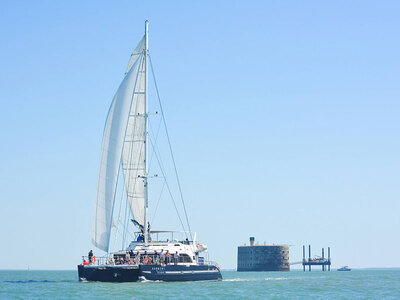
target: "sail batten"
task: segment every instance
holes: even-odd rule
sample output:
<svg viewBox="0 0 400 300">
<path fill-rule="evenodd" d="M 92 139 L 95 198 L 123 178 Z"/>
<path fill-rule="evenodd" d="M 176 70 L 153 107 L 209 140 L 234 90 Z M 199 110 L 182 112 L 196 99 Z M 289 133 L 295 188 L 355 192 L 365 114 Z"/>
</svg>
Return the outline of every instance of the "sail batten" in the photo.
<svg viewBox="0 0 400 300">
<path fill-rule="evenodd" d="M 92 243 L 98 248 L 104 251 L 108 252 L 109 248 L 110 234 L 113 223 L 112 219 L 115 196 L 117 188 L 118 177 L 121 165 L 122 168 L 124 183 L 133 216 L 140 220 L 141 210 L 135 211 L 137 205 L 141 203 L 140 198 L 142 190 L 137 178 L 133 178 L 132 170 L 134 166 L 139 169 L 145 169 L 142 165 L 140 158 L 140 147 L 136 146 L 144 143 L 130 143 L 130 141 L 143 140 L 144 132 L 144 126 L 140 126 L 142 122 L 138 114 L 145 115 L 143 96 L 144 89 L 143 60 L 145 43 L 143 38 L 138 45 L 132 54 L 127 67 L 126 74 L 115 95 L 109 110 L 104 129 L 96 198 L 95 211 L 92 238 Z M 131 200 L 129 195 L 135 195 L 135 198 Z M 143 222 L 137 221 L 143 225 Z"/>
</svg>

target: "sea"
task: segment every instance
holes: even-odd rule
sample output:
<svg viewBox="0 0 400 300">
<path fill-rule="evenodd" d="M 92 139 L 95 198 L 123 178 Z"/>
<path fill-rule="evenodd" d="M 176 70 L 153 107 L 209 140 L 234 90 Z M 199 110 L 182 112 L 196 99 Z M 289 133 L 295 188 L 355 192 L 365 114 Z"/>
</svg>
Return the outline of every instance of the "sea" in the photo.
<svg viewBox="0 0 400 300">
<path fill-rule="evenodd" d="M 358 269 L 347 272 L 339 272 L 335 270 L 323 272 L 319 270 L 308 271 L 296 270 L 288 272 L 248 272 L 222 271 L 223 280 L 212 282 L 177 282 L 173 283 L 148 281 L 131 283 L 78 282 L 77 271 L 10 271 L 4 270 L 0 271 L 0 299 L 400 299 L 400 269 Z"/>
</svg>

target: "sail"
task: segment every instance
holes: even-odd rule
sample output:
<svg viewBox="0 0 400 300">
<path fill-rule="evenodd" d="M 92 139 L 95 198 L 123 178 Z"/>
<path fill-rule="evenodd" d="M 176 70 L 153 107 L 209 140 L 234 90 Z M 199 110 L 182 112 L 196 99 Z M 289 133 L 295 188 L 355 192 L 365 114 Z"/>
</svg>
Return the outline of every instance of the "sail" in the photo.
<svg viewBox="0 0 400 300">
<path fill-rule="evenodd" d="M 136 96 L 136 86 L 142 76 L 144 49 L 145 45 L 142 40 L 131 56 L 126 74 L 115 95 L 108 113 L 104 129 L 100 165 L 98 179 L 92 239 L 92 243 L 98 248 L 108 253 L 111 228 L 113 223 L 112 218 L 114 203 L 120 164 L 125 144 L 126 136 L 131 131 L 130 127 L 131 119 L 131 107 L 138 107 L 133 102 Z"/>
<path fill-rule="evenodd" d="M 143 37 L 135 49 L 132 53 L 126 70 L 126 74 L 129 72 L 133 65 L 139 58 L 139 56 L 143 54 L 143 50 L 145 49 L 145 37 Z"/>
<path fill-rule="evenodd" d="M 146 120 L 145 115 L 145 64 L 143 57 L 139 67 L 137 80 L 136 82 L 132 105 L 129 117 L 128 122 L 123 149 L 121 162 L 123 171 L 125 188 L 127 194 L 127 198 L 133 218 L 138 224 L 144 226 L 145 202 L 145 184 L 143 176 L 146 176 L 145 155 L 146 148 L 145 145 L 145 124 Z"/>
</svg>

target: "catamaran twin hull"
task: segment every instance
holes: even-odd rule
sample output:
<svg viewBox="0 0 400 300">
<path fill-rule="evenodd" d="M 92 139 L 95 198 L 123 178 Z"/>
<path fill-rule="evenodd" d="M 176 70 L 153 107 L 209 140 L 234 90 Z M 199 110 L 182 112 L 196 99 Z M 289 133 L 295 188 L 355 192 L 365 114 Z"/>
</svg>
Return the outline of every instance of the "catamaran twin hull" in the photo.
<svg viewBox="0 0 400 300">
<path fill-rule="evenodd" d="M 115 282 L 135 282 L 143 279 L 156 281 L 196 281 L 217 280 L 221 280 L 222 277 L 218 267 L 211 265 L 158 265 L 152 264 L 150 265 L 143 265 L 131 266 L 133 265 L 119 266 L 108 265 L 102 266 L 89 266 L 78 265 L 78 273 L 80 281 L 92 281 Z"/>
</svg>

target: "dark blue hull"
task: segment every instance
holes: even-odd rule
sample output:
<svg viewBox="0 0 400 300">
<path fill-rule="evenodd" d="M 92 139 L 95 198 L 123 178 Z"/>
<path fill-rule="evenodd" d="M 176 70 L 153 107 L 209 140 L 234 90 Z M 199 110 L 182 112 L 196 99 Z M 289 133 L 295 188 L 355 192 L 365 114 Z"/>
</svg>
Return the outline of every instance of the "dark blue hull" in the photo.
<svg viewBox="0 0 400 300">
<path fill-rule="evenodd" d="M 140 276 L 142 276 L 146 279 L 156 281 L 156 280 L 163 281 L 195 281 L 218 280 L 223 279 L 219 270 L 216 266 L 198 265 L 165 265 L 140 265 Z"/>
<path fill-rule="evenodd" d="M 88 266 L 78 265 L 78 273 L 80 281 L 123 282 L 133 282 L 145 279 L 145 280 L 160 281 L 196 281 L 217 280 L 221 280 L 222 276 L 219 270 L 216 266 L 200 265 L 151 265 L 129 266 Z"/>
<path fill-rule="evenodd" d="M 138 267 L 132 266 L 88 266 L 78 265 L 78 275 L 80 281 L 91 281 L 114 282 L 134 282 L 139 280 L 140 272 Z"/>
</svg>

